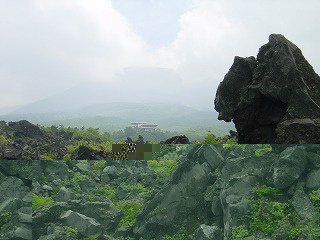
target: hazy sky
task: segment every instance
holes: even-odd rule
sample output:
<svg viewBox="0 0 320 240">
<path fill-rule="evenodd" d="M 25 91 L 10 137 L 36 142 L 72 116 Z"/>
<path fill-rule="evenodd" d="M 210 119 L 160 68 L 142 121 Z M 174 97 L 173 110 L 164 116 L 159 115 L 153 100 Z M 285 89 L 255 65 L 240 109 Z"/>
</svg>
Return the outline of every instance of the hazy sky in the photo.
<svg viewBox="0 0 320 240">
<path fill-rule="evenodd" d="M 256 56 L 260 46 L 268 42 L 269 33 L 281 33 L 301 48 L 305 56 L 314 68 L 320 74 L 320 27 L 318 14 L 320 7 L 320 0 L 227 0 L 23 0 L 19 1 L 0 0 L 0 108 L 29 103 L 54 95 L 80 84 L 107 82 L 118 81 L 119 76 L 128 68 L 136 67 L 141 68 L 155 67 L 168 68 L 177 73 L 186 92 L 185 97 L 195 103 L 212 105 L 216 89 L 233 62 L 234 56 Z M 161 87 L 158 94 L 165 95 Z M 152 79 L 143 79 L 140 81 L 152 81 Z"/>
</svg>

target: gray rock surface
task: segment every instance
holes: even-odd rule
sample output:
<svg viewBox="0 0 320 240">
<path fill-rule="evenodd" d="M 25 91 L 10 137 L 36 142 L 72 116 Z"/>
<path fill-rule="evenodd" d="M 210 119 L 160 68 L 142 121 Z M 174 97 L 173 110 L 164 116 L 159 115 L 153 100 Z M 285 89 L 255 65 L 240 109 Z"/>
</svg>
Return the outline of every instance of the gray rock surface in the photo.
<svg viewBox="0 0 320 240">
<path fill-rule="evenodd" d="M 197 230 L 195 234 L 195 239 L 198 240 L 206 240 L 219 239 L 223 239 L 223 234 L 221 230 L 216 226 L 208 226 L 204 224 L 202 224 Z"/>
<path fill-rule="evenodd" d="M 94 218 L 91 218 L 79 213 L 75 212 L 71 210 L 69 210 L 65 212 L 60 216 L 60 219 L 70 227 L 77 229 L 82 235 L 87 236 L 93 236 L 97 237 L 101 236 L 102 232 L 102 228 L 101 224 L 97 222 Z"/>
<path fill-rule="evenodd" d="M 0 239 L 23 239 L 48 240 L 61 239 L 76 240 L 96 236 L 98 240 L 113 240 L 117 238 L 146 240 L 175 239 L 238 239 L 234 235 L 238 226 L 242 226 L 242 239 L 318 239 L 320 208 L 320 184 L 319 173 L 320 146 L 310 145 L 189 145 L 186 152 L 176 145 L 183 156 L 177 159 L 178 166 L 166 178 L 162 173 L 167 171 L 165 163 L 161 168 L 151 168 L 146 161 L 108 161 L 104 164 L 94 161 L 33 161 L 0 161 Z M 275 220 L 270 223 L 272 231 L 267 234 L 260 230 L 248 230 L 258 216 L 269 216 Z M 113 178 L 102 178 L 110 173 L 117 175 Z M 260 214 L 252 219 L 253 211 Z M 266 207 L 263 211 L 256 208 Z M 293 237 L 289 235 L 293 233 L 298 233 Z M 282 218 L 283 211 L 287 217 Z M 81 162 L 81 167 L 75 167 Z M 88 168 L 92 171 L 82 171 Z"/>
</svg>

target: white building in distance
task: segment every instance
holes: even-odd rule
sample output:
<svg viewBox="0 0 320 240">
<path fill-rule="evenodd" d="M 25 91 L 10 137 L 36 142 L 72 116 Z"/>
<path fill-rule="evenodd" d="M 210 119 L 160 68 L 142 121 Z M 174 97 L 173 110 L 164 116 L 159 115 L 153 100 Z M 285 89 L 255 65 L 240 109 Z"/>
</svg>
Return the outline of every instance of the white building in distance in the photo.
<svg viewBox="0 0 320 240">
<path fill-rule="evenodd" d="M 159 125 L 157 124 L 148 124 L 145 122 L 131 122 L 131 125 L 134 127 L 136 127 L 144 129 L 145 131 L 154 132 L 156 128 Z"/>
</svg>

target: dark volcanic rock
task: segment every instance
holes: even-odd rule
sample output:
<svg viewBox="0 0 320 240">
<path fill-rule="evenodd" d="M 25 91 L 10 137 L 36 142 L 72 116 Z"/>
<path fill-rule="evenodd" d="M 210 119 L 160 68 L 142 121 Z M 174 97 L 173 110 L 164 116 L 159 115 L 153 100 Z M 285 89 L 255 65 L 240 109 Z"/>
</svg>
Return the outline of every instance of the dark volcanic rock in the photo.
<svg viewBox="0 0 320 240">
<path fill-rule="evenodd" d="M 140 135 L 139 134 L 137 141 L 134 142 L 137 144 L 144 144 L 144 138 Z"/>
<path fill-rule="evenodd" d="M 105 159 L 105 153 L 102 151 L 97 151 L 86 146 L 79 146 L 78 150 L 77 150 L 73 156 L 73 159 L 78 160 L 101 160 Z"/>
<path fill-rule="evenodd" d="M 257 58 L 251 57 L 245 58 L 239 57 L 235 57 L 233 65 L 220 84 L 218 88 L 215 100 L 215 108 L 219 113 L 219 120 L 229 121 L 233 120 L 238 133 L 238 143 L 318 143 L 320 139 L 320 78 L 314 71 L 312 67 L 307 61 L 298 47 L 281 35 L 277 34 L 272 34 L 269 38 L 269 42 L 260 48 Z"/>
<path fill-rule="evenodd" d="M 14 134 L 17 137 L 26 137 L 35 138 L 39 138 L 43 136 L 43 133 L 39 127 L 25 120 L 20 120 L 22 121 L 14 122 L 9 122 L 8 125 L 11 128 L 15 131 Z"/>
<path fill-rule="evenodd" d="M 175 136 L 164 141 L 162 141 L 159 143 L 166 144 L 190 144 L 189 139 L 184 135 L 180 135 L 182 136 Z"/>
</svg>

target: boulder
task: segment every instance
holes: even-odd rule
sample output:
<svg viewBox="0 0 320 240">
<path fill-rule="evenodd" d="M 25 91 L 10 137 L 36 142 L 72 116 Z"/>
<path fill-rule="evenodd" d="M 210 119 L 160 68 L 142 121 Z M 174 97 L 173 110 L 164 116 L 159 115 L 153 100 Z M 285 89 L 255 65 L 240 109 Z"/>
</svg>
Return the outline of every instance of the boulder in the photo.
<svg viewBox="0 0 320 240">
<path fill-rule="evenodd" d="M 310 189 L 320 189 L 320 169 L 315 169 L 313 170 L 308 174 L 306 183 L 306 187 Z"/>
<path fill-rule="evenodd" d="M 175 136 L 168 139 L 164 141 L 159 142 L 162 144 L 190 144 L 189 140 L 185 135 L 181 135 L 179 136 Z"/>
<path fill-rule="evenodd" d="M 22 149 L 21 149 L 17 146 L 11 145 L 7 145 L 2 148 L 2 154 L 1 154 L 3 159 L 8 160 L 17 160 L 21 159 L 22 153 Z"/>
<path fill-rule="evenodd" d="M 17 176 L 30 186 L 31 185 L 32 173 L 32 161 L 28 160 L 21 160 L 17 161 L 0 161 L 0 167 L 2 170 L 2 172 L 4 172 L 8 175 L 13 175 Z"/>
<path fill-rule="evenodd" d="M 133 230 L 134 234 L 149 239 L 154 239 L 159 236 L 159 232 L 164 231 L 170 234 L 176 232 L 175 226 L 183 225 L 187 228 L 192 228 L 191 224 L 199 223 L 198 225 L 205 221 L 211 213 L 210 212 L 210 205 L 205 203 L 202 196 L 209 184 L 209 182 L 206 171 L 203 166 L 198 163 L 190 164 L 192 165 L 179 167 L 173 174 L 174 175 L 171 180 L 171 184 L 160 191 L 143 209 L 137 216 L 138 221 Z"/>
<path fill-rule="evenodd" d="M 103 170 L 102 172 L 108 174 L 109 178 L 112 179 L 118 178 L 120 175 L 118 169 L 114 166 L 106 166 Z"/>
<path fill-rule="evenodd" d="M 74 195 L 72 190 L 69 189 L 63 186 L 63 188 L 62 186 L 56 196 L 56 201 L 59 202 L 67 202 L 72 199 L 73 195 Z"/>
<path fill-rule="evenodd" d="M 292 185 L 300 176 L 304 172 L 307 162 L 306 157 L 306 153 L 302 147 L 298 146 L 292 146 L 294 147 L 289 147 L 284 151 L 280 154 L 279 159 L 276 159 L 275 164 L 273 176 L 273 180 L 274 186 L 279 189 L 283 189 L 288 187 Z"/>
<path fill-rule="evenodd" d="M 144 144 L 144 138 L 140 135 L 139 135 L 137 140 L 134 142 L 137 144 Z"/>
<path fill-rule="evenodd" d="M 307 61 L 299 48 L 280 34 L 271 34 L 269 38 L 269 42 L 260 48 L 257 58 L 251 57 L 244 58 L 240 57 L 235 57 L 234 62 L 229 71 L 225 76 L 223 81 L 219 85 L 214 103 L 216 109 L 219 113 L 218 120 L 223 120 L 228 122 L 233 121 L 237 130 L 239 144 L 240 143 L 319 143 L 320 139 L 320 78 L 314 71 L 312 67 Z"/>
<path fill-rule="evenodd" d="M 203 224 L 197 229 L 197 230 L 195 234 L 195 239 L 198 240 L 202 240 L 223 239 L 223 234 L 221 230 L 216 226 L 210 226 Z"/>
<path fill-rule="evenodd" d="M 88 217 L 93 218 L 102 225 L 103 229 L 110 231 L 113 231 L 118 225 L 120 221 L 123 214 L 122 214 L 121 210 L 120 210 L 113 205 L 112 202 L 105 198 L 103 202 L 85 202 L 73 207 L 72 208 L 73 211 L 80 213 Z"/>
<path fill-rule="evenodd" d="M 18 239 L 21 240 L 32 240 L 32 230 L 31 226 L 23 225 L 16 227 L 15 229 L 11 231 L 7 234 L 7 238 L 5 239 L 12 240 Z"/>
<path fill-rule="evenodd" d="M 317 212 L 314 206 L 310 200 L 310 199 L 303 189 L 302 184 L 298 184 L 295 192 L 291 200 L 290 201 L 293 207 L 302 219 L 311 220 L 315 220 L 317 217 Z"/>
<path fill-rule="evenodd" d="M 103 160 L 105 156 L 103 155 L 105 155 L 103 151 L 97 151 L 86 146 L 80 145 L 82 146 L 79 146 L 78 150 L 73 154 L 72 159 L 79 160 Z"/>
<path fill-rule="evenodd" d="M 68 226 L 76 229 L 80 232 L 79 233 L 85 236 L 91 236 L 100 237 L 102 234 L 102 228 L 101 224 L 97 222 L 94 218 L 91 218 L 79 213 L 75 212 L 71 210 L 69 210 L 65 212 L 60 216 L 60 220 Z"/>
</svg>

